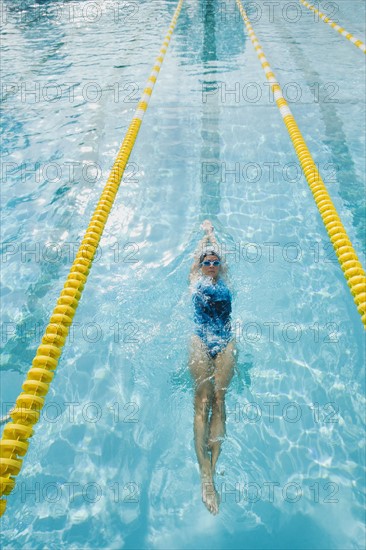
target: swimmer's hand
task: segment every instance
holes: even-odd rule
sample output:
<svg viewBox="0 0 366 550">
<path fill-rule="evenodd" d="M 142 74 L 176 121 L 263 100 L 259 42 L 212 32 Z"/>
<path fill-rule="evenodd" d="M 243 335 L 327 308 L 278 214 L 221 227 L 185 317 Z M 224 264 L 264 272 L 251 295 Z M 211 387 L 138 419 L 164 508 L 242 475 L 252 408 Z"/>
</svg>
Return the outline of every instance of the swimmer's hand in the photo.
<svg viewBox="0 0 366 550">
<path fill-rule="evenodd" d="M 210 220 L 206 219 L 206 221 L 205 219 L 201 225 L 201 227 L 205 232 L 208 235 L 214 232 L 214 228 Z"/>
</svg>

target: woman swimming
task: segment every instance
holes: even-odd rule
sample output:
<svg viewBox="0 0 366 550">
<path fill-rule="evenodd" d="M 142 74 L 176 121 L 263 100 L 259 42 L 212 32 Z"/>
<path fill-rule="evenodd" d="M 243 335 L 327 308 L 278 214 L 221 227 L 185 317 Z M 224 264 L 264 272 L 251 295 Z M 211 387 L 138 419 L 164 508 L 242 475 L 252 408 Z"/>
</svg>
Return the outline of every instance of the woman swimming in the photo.
<svg viewBox="0 0 366 550">
<path fill-rule="evenodd" d="M 225 394 L 233 375 L 236 357 L 236 350 L 231 327 L 231 294 L 224 280 L 226 267 L 215 249 L 219 248 L 214 233 L 213 225 L 206 219 L 201 226 L 205 233 L 195 253 L 195 260 L 190 273 L 190 279 L 194 312 L 195 329 L 192 338 L 189 365 L 190 371 L 195 383 L 194 410 L 194 427 L 195 447 L 200 469 L 202 488 L 202 499 L 210 513 L 217 514 L 219 509 L 219 497 L 214 484 L 215 468 L 225 431 Z"/>
</svg>

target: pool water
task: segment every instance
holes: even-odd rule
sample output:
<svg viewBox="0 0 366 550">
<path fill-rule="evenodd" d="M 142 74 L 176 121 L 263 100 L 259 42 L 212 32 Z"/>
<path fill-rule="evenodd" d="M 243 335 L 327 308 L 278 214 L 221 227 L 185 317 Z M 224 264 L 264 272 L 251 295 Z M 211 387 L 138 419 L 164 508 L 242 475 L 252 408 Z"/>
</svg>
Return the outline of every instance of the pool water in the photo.
<svg viewBox="0 0 366 550">
<path fill-rule="evenodd" d="M 185 0 L 147 111 L 92 268 L 39 422 L 2 520 L 2 548 L 305 549 L 353 549 L 364 547 L 365 424 L 364 329 L 279 113 L 234 1 Z M 137 104 L 178 3 L 168 0 L 117 2 L 2 0 L 3 85 L 2 256 L 2 415 L 10 409 L 18 394 Z M 258 1 L 244 4 L 260 43 L 276 75 L 361 262 L 365 265 L 364 167 L 365 163 L 365 67 L 363 53 L 299 3 Z M 193 253 L 202 235 L 200 225 L 205 218 L 211 219 L 228 262 L 239 367 L 227 394 L 227 434 L 218 463 L 216 485 L 222 501 L 219 516 L 211 516 L 202 503 L 193 438 L 193 387 L 187 370 L 193 311 L 187 282 Z M 360 39 L 365 35 L 365 3 L 356 1 L 320 2 L 322 9 Z"/>
</svg>

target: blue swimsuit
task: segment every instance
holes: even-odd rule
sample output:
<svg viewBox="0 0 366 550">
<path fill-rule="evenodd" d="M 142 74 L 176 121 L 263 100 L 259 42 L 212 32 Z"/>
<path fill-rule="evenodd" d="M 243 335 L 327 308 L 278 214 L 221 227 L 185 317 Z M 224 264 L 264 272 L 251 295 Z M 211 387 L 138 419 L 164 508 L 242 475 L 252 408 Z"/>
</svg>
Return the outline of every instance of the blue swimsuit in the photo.
<svg viewBox="0 0 366 550">
<path fill-rule="evenodd" d="M 202 277 L 196 285 L 192 298 L 194 306 L 194 318 L 195 326 L 194 333 L 200 337 L 207 347 L 209 355 L 213 358 L 226 347 L 228 343 L 232 338 L 231 322 L 230 315 L 232 310 L 231 305 L 231 294 L 228 288 L 221 278 L 214 285 L 212 279 L 208 277 Z"/>
</svg>

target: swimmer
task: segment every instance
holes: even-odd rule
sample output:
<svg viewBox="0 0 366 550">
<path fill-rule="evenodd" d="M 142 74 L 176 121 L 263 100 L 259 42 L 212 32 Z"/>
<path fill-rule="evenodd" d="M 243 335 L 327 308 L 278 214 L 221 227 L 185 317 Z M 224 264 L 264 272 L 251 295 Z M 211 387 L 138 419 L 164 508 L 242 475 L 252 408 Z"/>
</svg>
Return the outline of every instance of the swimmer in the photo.
<svg viewBox="0 0 366 550">
<path fill-rule="evenodd" d="M 189 366 L 195 385 L 194 408 L 194 430 L 195 448 L 199 465 L 202 485 L 202 499 L 208 510 L 213 514 L 217 514 L 219 510 L 219 496 L 214 484 L 215 467 L 220 453 L 222 441 L 225 435 L 225 393 L 233 376 L 237 353 L 231 327 L 231 293 L 225 283 L 226 265 L 222 261 L 218 252 L 219 247 L 214 234 L 214 228 L 209 220 L 205 220 L 202 225 L 205 235 L 199 244 L 194 256 L 195 260 L 191 268 L 190 277 L 195 327 L 192 339 Z"/>
</svg>

